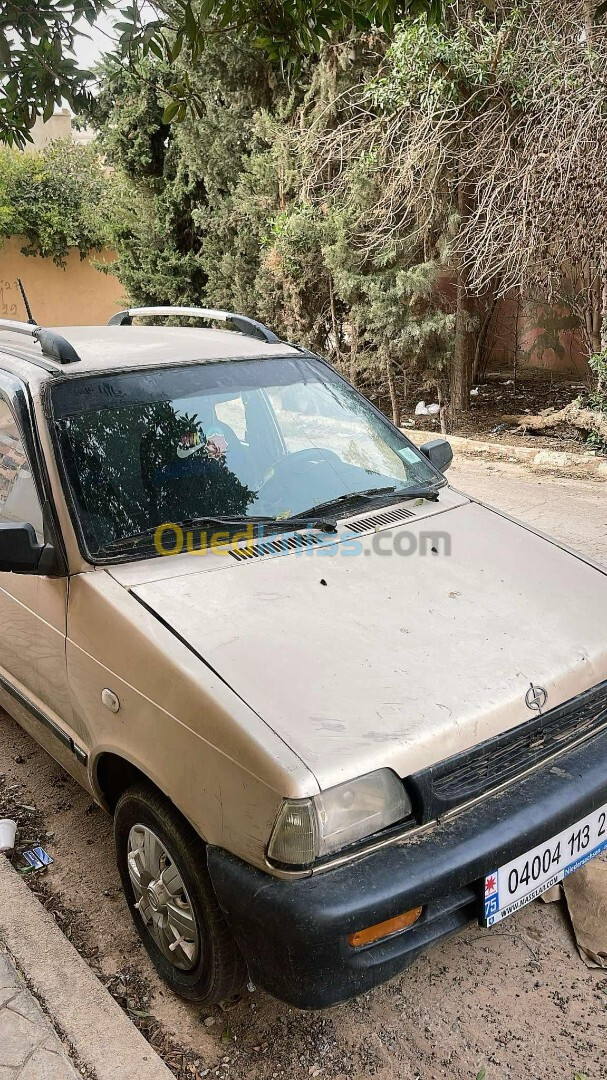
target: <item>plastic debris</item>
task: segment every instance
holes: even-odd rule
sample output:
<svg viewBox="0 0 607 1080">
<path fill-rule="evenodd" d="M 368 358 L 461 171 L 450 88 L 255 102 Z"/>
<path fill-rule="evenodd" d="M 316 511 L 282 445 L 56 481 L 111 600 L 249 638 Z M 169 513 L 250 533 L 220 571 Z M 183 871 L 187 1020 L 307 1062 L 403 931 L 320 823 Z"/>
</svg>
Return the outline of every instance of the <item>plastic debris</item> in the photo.
<svg viewBox="0 0 607 1080">
<path fill-rule="evenodd" d="M 440 404 L 430 404 L 427 408 L 427 413 L 431 415 L 437 415 L 440 411 Z"/>
<path fill-rule="evenodd" d="M 470 389 L 470 396 L 478 396 L 480 391 L 478 387 L 477 387 Z"/>
<path fill-rule="evenodd" d="M 44 869 L 53 863 L 53 859 L 43 848 L 39 846 L 23 852 L 23 857 L 28 865 L 34 870 Z"/>
<path fill-rule="evenodd" d="M 11 819 L 0 819 L 0 853 L 9 852 L 14 848 L 17 827 L 17 823 Z"/>
<path fill-rule="evenodd" d="M 421 401 L 417 403 L 415 410 L 415 415 L 428 415 L 428 410 L 424 401 Z"/>
</svg>

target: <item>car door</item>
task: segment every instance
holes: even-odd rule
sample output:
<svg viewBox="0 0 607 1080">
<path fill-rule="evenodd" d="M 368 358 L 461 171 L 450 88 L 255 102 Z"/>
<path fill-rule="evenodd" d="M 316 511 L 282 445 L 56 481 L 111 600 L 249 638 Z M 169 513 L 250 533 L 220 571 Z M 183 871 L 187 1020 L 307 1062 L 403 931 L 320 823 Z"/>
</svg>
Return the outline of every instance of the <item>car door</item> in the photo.
<svg viewBox="0 0 607 1080">
<path fill-rule="evenodd" d="M 69 577 L 60 570 L 53 577 L 43 573 L 23 574 L 0 572 L 0 702 L 37 741 L 78 778 L 82 779 L 85 755 L 73 738 L 71 708 L 68 695 L 66 657 L 66 630 Z M 41 508 L 49 501 L 38 464 L 36 444 L 25 387 L 11 375 L 0 372 L 0 522 L 29 522 L 33 527 L 40 542 L 57 542 L 49 533 L 49 524 Z"/>
</svg>

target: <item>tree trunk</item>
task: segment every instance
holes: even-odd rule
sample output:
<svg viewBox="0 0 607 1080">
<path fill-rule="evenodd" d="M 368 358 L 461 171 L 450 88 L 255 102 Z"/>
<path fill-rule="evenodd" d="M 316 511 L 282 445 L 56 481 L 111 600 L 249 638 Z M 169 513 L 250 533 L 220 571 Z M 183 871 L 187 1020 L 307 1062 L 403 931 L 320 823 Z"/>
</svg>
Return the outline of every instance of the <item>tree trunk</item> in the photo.
<svg viewBox="0 0 607 1080">
<path fill-rule="evenodd" d="M 593 352 L 594 356 L 601 352 L 602 339 L 601 328 L 602 319 L 601 316 L 601 310 L 602 300 L 600 294 L 600 287 L 599 287 L 595 305 L 592 311 L 592 332 L 591 337 Z"/>
<path fill-rule="evenodd" d="M 587 289 L 588 303 L 585 314 L 585 322 L 586 340 L 590 355 L 596 355 L 601 352 L 602 328 L 602 313 L 603 299 L 601 285 L 601 274 L 589 267 L 588 270 Z"/>
<path fill-rule="evenodd" d="M 357 323 L 353 321 L 351 329 L 350 360 L 349 358 L 349 379 L 353 386 L 357 386 L 357 367 L 356 369 L 359 341 L 359 332 Z"/>
<path fill-rule="evenodd" d="M 542 432 L 561 425 L 566 424 L 586 434 L 594 432 L 603 442 L 607 443 L 607 417 L 602 411 L 586 408 L 574 401 L 561 410 L 549 412 L 543 415 L 526 415 L 519 419 L 519 429 L 524 433 L 531 432 L 535 433 Z"/>
<path fill-rule="evenodd" d="M 602 300 L 601 325 L 601 354 L 607 361 L 607 272 L 603 269 Z M 599 393 L 603 394 L 607 393 L 607 378 L 604 373 L 605 369 L 604 363 L 602 364 L 599 373 L 597 385 L 597 389 Z"/>
<path fill-rule="evenodd" d="M 451 379 L 451 412 L 453 416 L 469 411 L 470 405 L 470 392 L 472 385 L 474 358 L 474 333 L 473 329 L 475 309 L 474 298 L 468 293 L 466 283 L 460 277 L 457 288 L 456 322 L 454 356 Z"/>
<path fill-rule="evenodd" d="M 341 359 L 341 334 L 337 316 L 332 276 L 329 272 L 328 281 L 328 288 L 332 330 L 333 338 L 333 346 L 336 358 Z"/>
<path fill-rule="evenodd" d="M 475 336 L 474 331 L 475 301 L 468 288 L 468 271 L 459 259 L 457 270 L 457 296 L 454 356 L 451 379 L 451 413 L 452 417 L 469 411 L 475 353 Z M 470 196 L 465 186 L 460 184 L 458 192 L 458 209 L 463 222 L 470 212 Z"/>
<path fill-rule="evenodd" d="M 394 372 L 394 368 L 392 360 L 386 356 L 385 362 L 386 374 L 391 402 L 393 423 L 398 427 L 400 424 L 400 410 L 398 402 Z"/>
<path fill-rule="evenodd" d="M 520 320 L 521 298 L 520 288 L 517 292 L 516 309 L 514 341 L 513 370 L 513 377 L 514 391 L 516 392 L 518 388 L 518 371 L 520 348 Z"/>
<path fill-rule="evenodd" d="M 436 385 L 437 393 L 437 398 L 439 406 L 439 413 L 441 432 L 442 435 L 448 435 L 447 412 L 446 404 L 441 386 L 438 382 Z"/>
<path fill-rule="evenodd" d="M 474 383 L 478 380 L 481 363 L 482 353 L 491 319 L 497 305 L 497 293 L 495 290 L 488 301 L 484 319 L 478 335 L 475 347 L 472 379 Z"/>
</svg>

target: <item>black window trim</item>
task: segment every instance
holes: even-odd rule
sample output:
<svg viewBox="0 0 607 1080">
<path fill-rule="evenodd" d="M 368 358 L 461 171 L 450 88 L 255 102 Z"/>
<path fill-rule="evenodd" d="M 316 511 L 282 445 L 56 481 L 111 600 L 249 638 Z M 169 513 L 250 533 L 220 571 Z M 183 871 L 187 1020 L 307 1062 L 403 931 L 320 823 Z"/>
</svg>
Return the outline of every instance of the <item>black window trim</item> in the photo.
<svg viewBox="0 0 607 1080">
<path fill-rule="evenodd" d="M 19 377 L 3 368 L 0 368 L 0 399 L 4 401 L 11 410 L 26 453 L 43 518 L 45 541 L 53 547 L 55 567 L 37 571 L 40 576 L 68 577 L 68 566 L 65 548 L 59 524 L 44 455 L 41 448 L 35 415 L 28 387 Z"/>
</svg>

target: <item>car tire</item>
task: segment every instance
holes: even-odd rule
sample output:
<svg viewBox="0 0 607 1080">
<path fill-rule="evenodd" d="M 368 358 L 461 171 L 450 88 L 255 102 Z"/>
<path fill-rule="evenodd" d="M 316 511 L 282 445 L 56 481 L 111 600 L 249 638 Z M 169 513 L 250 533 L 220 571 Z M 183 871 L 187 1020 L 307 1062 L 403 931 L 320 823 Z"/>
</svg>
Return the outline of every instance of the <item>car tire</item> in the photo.
<svg viewBox="0 0 607 1080">
<path fill-rule="evenodd" d="M 150 785 L 142 784 L 130 788 L 119 798 L 114 815 L 114 831 L 118 866 L 125 897 L 138 932 L 159 974 L 175 993 L 188 1000 L 208 1005 L 229 999 L 241 990 L 246 978 L 246 966 L 217 902 L 207 868 L 205 845 L 186 820 L 164 796 Z M 143 873 L 141 869 L 150 852 L 151 865 L 160 867 L 161 875 Z M 173 892 L 167 893 L 164 883 L 167 879 Z M 182 923 L 186 921 L 191 929 L 183 930 Z M 168 897 L 166 904 L 158 903 Z"/>
</svg>

